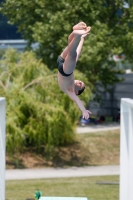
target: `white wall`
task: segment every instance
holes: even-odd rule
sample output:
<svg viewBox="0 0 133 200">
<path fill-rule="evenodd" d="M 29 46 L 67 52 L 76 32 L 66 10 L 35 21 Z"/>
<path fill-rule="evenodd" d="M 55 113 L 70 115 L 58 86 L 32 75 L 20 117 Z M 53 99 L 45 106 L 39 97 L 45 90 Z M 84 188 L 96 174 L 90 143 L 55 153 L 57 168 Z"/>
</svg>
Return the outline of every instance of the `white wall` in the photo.
<svg viewBox="0 0 133 200">
<path fill-rule="evenodd" d="M 5 98 L 1 98 L 0 96 L 0 200 L 5 200 Z"/>
<path fill-rule="evenodd" d="M 133 99 L 124 98 L 122 99 L 121 100 L 121 113 L 120 138 L 120 200 L 133 200 Z"/>
</svg>

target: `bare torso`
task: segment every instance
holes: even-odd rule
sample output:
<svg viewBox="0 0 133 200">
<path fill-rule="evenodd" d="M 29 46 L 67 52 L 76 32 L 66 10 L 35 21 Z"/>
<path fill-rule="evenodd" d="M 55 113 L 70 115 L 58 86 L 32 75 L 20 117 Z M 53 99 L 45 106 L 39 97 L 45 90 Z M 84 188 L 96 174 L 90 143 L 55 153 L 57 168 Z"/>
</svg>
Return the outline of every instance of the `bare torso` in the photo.
<svg viewBox="0 0 133 200">
<path fill-rule="evenodd" d="M 61 75 L 59 71 L 58 72 L 58 83 L 60 88 L 63 92 L 67 93 L 67 91 L 74 91 L 74 74 L 73 73 L 69 76 L 66 77 Z"/>
</svg>

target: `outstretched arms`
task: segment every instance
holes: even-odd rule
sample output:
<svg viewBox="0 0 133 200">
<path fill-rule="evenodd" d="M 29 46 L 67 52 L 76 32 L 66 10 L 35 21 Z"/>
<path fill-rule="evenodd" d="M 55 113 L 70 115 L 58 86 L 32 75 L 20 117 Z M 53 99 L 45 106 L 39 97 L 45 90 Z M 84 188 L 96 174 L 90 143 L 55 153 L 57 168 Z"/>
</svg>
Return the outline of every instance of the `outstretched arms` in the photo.
<svg viewBox="0 0 133 200">
<path fill-rule="evenodd" d="M 71 99 L 74 101 L 82 112 L 82 114 L 83 118 L 88 119 L 90 114 L 92 113 L 88 110 L 86 110 L 83 104 L 83 103 L 73 91 L 67 91 L 67 94 L 70 98 Z"/>
</svg>

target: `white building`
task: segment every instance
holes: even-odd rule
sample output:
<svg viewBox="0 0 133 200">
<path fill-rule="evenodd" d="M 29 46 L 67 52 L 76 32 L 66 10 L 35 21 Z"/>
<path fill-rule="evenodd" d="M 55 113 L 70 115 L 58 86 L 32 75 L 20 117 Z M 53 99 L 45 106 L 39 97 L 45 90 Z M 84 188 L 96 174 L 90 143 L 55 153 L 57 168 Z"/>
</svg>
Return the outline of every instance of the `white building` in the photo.
<svg viewBox="0 0 133 200">
<path fill-rule="evenodd" d="M 0 40 L 0 49 L 5 49 L 12 48 L 16 49 L 21 52 L 25 50 L 26 47 L 28 42 L 26 40 L 20 39 L 22 40 Z M 38 48 L 39 44 L 40 43 L 35 43 L 30 46 L 34 49 L 34 50 Z"/>
</svg>

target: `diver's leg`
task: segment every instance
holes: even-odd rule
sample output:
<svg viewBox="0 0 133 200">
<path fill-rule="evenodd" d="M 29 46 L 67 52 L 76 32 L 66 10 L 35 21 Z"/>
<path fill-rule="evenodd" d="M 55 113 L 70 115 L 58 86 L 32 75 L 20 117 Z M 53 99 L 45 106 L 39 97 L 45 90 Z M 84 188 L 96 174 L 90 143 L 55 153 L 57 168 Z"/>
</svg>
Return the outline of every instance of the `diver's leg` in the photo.
<svg viewBox="0 0 133 200">
<path fill-rule="evenodd" d="M 66 74 L 69 74 L 73 72 L 75 68 L 76 64 L 77 52 L 77 48 L 79 44 L 79 41 L 81 37 L 83 34 L 87 34 L 90 30 L 90 26 L 89 28 L 88 26 L 86 31 L 84 30 L 74 30 L 73 33 L 73 38 L 71 42 L 69 43 L 67 51 L 67 55 L 63 66 L 63 69 Z"/>
<path fill-rule="evenodd" d="M 79 22 L 79 23 L 74 26 L 73 25 L 73 30 L 82 30 L 82 29 L 86 31 L 87 29 L 87 27 L 85 23 L 83 22 Z M 69 50 L 69 47 L 68 46 L 66 47 L 65 48 L 61 54 L 61 56 L 64 60 L 66 58 Z M 71 41 L 72 41 L 74 36 L 73 32 L 69 35 L 68 40 L 68 45 L 69 45 Z"/>
</svg>

